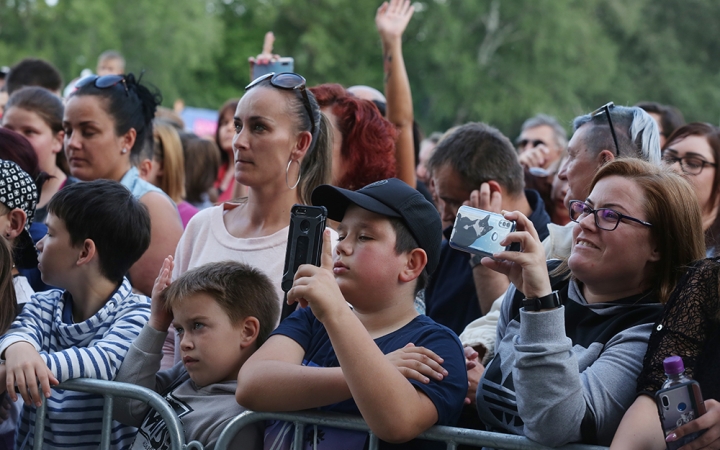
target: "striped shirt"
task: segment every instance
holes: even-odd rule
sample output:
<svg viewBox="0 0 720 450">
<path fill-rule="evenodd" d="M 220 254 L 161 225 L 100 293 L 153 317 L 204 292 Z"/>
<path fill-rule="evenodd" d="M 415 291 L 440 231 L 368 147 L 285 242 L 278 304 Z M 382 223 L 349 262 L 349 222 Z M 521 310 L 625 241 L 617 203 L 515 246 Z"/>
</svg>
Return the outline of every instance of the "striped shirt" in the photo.
<svg viewBox="0 0 720 450">
<path fill-rule="evenodd" d="M 71 317 L 72 299 L 69 293 L 57 289 L 35 294 L 12 325 L 9 332 L 0 339 L 0 355 L 13 343 L 22 341 L 32 343 L 59 382 L 79 377 L 113 380 L 131 344 L 150 317 L 150 299 L 144 296 L 133 294 L 130 282 L 126 278 L 105 304 L 94 316 L 81 323 L 72 323 Z M 99 444 L 102 425 L 102 412 L 104 400 L 101 396 L 72 391 L 54 390 L 47 402 L 47 417 L 44 434 L 44 449 L 97 449 Z M 17 440 L 17 449 L 27 440 L 25 448 L 32 448 L 36 410 L 34 406 L 24 405 Z M 137 430 L 114 421 L 112 427 L 111 448 L 128 448 Z"/>
</svg>

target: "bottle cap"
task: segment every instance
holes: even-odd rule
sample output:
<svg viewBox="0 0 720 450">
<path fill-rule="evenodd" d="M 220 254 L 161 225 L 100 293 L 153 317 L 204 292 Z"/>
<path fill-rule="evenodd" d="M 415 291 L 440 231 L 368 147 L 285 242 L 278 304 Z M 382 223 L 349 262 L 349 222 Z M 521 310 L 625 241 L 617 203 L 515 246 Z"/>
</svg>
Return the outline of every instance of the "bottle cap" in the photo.
<svg viewBox="0 0 720 450">
<path fill-rule="evenodd" d="M 663 364 L 664 370 L 666 374 L 671 375 L 681 374 L 685 370 L 683 361 L 680 356 L 672 356 L 664 359 Z"/>
</svg>

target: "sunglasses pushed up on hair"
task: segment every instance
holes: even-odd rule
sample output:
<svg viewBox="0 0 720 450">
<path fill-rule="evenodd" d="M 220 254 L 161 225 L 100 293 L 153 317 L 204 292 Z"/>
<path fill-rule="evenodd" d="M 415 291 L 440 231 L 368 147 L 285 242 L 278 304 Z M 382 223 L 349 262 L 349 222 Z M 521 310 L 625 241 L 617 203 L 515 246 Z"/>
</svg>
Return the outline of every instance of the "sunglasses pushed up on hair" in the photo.
<svg viewBox="0 0 720 450">
<path fill-rule="evenodd" d="M 94 75 L 90 75 L 78 81 L 75 85 L 76 90 L 92 84 L 99 89 L 108 89 L 120 84 L 122 84 L 125 90 L 126 95 L 129 95 L 129 92 L 125 75 L 106 75 L 102 76 Z"/>
<path fill-rule="evenodd" d="M 272 72 L 257 78 L 245 87 L 245 92 L 264 81 L 269 79 L 270 85 L 276 88 L 286 90 L 300 91 L 304 105 L 309 117 L 311 125 L 311 132 L 314 141 L 316 128 L 311 105 L 307 92 L 305 78 L 296 73 L 288 72 L 276 73 Z"/>
</svg>

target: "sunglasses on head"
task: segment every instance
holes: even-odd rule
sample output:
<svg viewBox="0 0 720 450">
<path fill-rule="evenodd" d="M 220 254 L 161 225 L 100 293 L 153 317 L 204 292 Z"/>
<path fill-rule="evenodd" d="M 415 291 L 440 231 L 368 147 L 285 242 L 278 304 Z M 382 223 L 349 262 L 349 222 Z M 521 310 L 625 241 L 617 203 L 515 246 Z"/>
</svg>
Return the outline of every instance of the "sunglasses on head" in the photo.
<svg viewBox="0 0 720 450">
<path fill-rule="evenodd" d="M 591 113 L 591 117 L 595 117 L 605 113 L 608 121 L 610 130 L 612 134 L 613 139 L 616 150 L 616 154 L 618 157 L 620 156 L 619 147 L 615 131 L 611 117 L 610 109 L 615 107 L 614 102 L 609 102 L 602 106 Z"/>
<path fill-rule="evenodd" d="M 111 88 L 121 83 L 125 90 L 127 96 L 129 93 L 125 75 L 108 75 L 102 76 L 94 75 L 90 75 L 78 81 L 75 85 L 76 90 L 92 84 L 99 89 L 106 89 Z"/>
<path fill-rule="evenodd" d="M 245 87 L 245 92 L 264 81 L 269 79 L 270 85 L 279 89 L 300 91 L 304 105 L 309 117 L 311 125 L 311 132 L 314 141 L 315 135 L 315 123 L 311 105 L 306 89 L 306 82 L 305 78 L 298 74 L 289 72 L 277 73 L 272 72 L 259 77 Z"/>
</svg>

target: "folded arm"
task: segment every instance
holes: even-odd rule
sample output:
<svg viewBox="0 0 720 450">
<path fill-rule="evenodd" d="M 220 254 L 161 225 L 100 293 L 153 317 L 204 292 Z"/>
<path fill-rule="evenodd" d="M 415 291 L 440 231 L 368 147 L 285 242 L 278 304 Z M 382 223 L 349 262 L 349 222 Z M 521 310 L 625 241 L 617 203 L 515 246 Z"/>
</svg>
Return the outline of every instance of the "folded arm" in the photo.
<svg viewBox="0 0 720 450">
<path fill-rule="evenodd" d="M 309 367 L 302 364 L 305 351 L 296 341 L 284 335 L 272 335 L 243 365 L 238 376 L 238 387 L 235 395 L 238 403 L 248 409 L 263 411 L 296 411 L 324 406 L 350 399 L 352 396 L 340 368 Z"/>
</svg>

